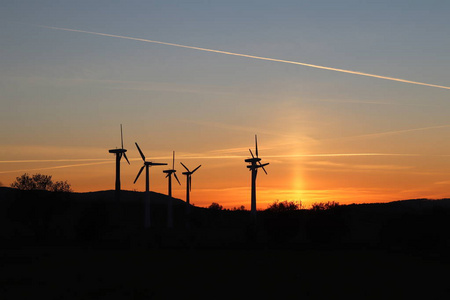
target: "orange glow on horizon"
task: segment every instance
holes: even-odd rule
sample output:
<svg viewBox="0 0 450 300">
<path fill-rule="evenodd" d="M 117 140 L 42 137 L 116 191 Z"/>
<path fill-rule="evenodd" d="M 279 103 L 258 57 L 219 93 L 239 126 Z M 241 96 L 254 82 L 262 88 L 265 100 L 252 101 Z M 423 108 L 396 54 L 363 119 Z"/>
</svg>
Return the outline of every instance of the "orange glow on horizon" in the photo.
<svg viewBox="0 0 450 300">
<path fill-rule="evenodd" d="M 379 202 L 385 202 L 415 198 L 443 198 L 448 197 L 447 189 L 450 181 L 436 179 L 426 182 L 418 182 L 417 179 L 438 176 L 424 172 L 420 177 L 405 166 L 383 165 L 356 164 L 351 162 L 361 160 L 360 156 L 343 157 L 330 155 L 326 157 L 314 156 L 300 159 L 296 156 L 283 159 L 277 158 L 275 162 L 268 159 L 263 160 L 272 163 L 267 167 L 268 175 L 258 171 L 257 186 L 257 209 L 264 209 L 270 204 L 277 200 L 301 201 L 305 208 L 316 202 L 336 201 L 342 204 Z M 198 206 L 207 207 L 214 201 L 229 209 L 243 205 L 246 209 L 250 209 L 250 175 L 242 158 L 212 159 L 187 158 L 180 154 L 180 160 L 189 166 L 202 164 L 202 168 L 192 176 L 193 185 L 191 195 L 191 203 Z M 22 169 L 10 172 L 6 170 L 1 174 L 0 180 L 6 187 L 18 176 L 26 172 L 31 174 L 38 173 L 52 175 L 54 180 L 68 180 L 75 192 L 88 192 L 102 190 L 110 190 L 114 188 L 114 160 L 112 156 L 109 160 L 81 163 L 81 161 L 61 162 L 61 160 L 20 163 Z M 122 161 L 121 169 L 122 189 L 127 190 L 143 191 L 145 186 L 142 177 L 134 184 L 132 183 L 141 165 L 140 158 L 130 158 L 131 166 Z M 150 168 L 150 190 L 160 193 L 167 194 L 167 181 L 160 168 Z M 176 168 L 182 185 L 173 184 L 173 197 L 185 200 L 185 177 L 181 174 L 182 170 L 181 166 Z M 3 162 L 2 167 L 13 165 L 17 166 L 17 163 Z M 163 157 L 160 161 L 165 161 Z"/>
</svg>

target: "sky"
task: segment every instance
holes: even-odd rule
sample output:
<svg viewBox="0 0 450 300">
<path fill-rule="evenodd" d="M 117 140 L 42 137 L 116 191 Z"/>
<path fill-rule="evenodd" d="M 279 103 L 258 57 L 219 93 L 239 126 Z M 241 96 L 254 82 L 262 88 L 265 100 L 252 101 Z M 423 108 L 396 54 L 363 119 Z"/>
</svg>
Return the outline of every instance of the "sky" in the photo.
<svg viewBox="0 0 450 300">
<path fill-rule="evenodd" d="M 392 201 L 405 199 L 450 197 L 450 90 L 450 1 L 233 1 L 16 1 L 2 1 L 0 13 L 0 183 L 7 187 L 22 173 L 52 175 L 54 180 L 68 180 L 75 192 L 83 192 L 114 189 L 115 159 L 107 150 L 120 147 L 120 124 L 123 124 L 124 146 L 131 164 L 121 161 L 122 189 L 145 191 L 144 175 L 132 184 L 143 163 L 135 146 L 136 141 L 149 161 L 171 163 L 172 151 L 176 151 L 175 168 L 182 185 L 174 185 L 173 196 L 185 200 L 185 179 L 180 161 L 192 170 L 202 164 L 192 177 L 191 203 L 207 207 L 214 201 L 228 208 L 244 205 L 249 210 L 251 177 L 244 161 L 254 149 L 254 135 L 258 135 L 259 154 L 269 175 L 259 171 L 257 181 L 257 207 L 262 209 L 277 200 L 300 201 L 306 206 L 319 202 L 336 201 L 342 204 Z M 161 167 L 155 166 L 150 169 L 150 190 L 167 194 L 167 181 Z"/>
</svg>

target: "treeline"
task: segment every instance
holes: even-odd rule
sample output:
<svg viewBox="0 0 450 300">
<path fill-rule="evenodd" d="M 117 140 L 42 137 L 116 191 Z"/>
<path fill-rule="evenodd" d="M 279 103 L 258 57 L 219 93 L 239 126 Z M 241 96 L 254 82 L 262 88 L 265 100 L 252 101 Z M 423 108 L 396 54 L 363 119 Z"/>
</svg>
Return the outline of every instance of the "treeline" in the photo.
<svg viewBox="0 0 450 300">
<path fill-rule="evenodd" d="M 285 201 L 275 200 L 273 203 L 269 204 L 265 211 L 274 212 L 283 212 L 303 210 L 308 208 L 300 201 L 284 200 Z M 338 207 L 340 204 L 334 201 L 329 201 L 327 202 L 317 202 L 312 204 L 310 209 L 314 211 L 329 210 Z M 225 210 L 230 211 L 244 211 L 247 209 L 242 205 L 238 207 L 234 207 L 231 209 L 226 209 L 218 203 L 214 202 L 207 208 L 215 211 Z"/>
</svg>

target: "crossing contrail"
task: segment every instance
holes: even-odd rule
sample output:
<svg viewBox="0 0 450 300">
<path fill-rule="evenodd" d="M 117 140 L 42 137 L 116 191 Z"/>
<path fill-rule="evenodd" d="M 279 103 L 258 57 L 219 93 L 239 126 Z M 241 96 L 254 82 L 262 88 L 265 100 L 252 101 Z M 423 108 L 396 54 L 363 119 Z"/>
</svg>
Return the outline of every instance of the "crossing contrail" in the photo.
<svg viewBox="0 0 450 300">
<path fill-rule="evenodd" d="M 26 171 L 26 172 L 33 171 L 41 170 L 58 169 L 64 168 L 79 167 L 90 166 L 104 164 L 113 163 L 113 161 L 102 161 L 100 162 L 89 163 L 79 164 L 63 165 L 48 167 L 37 168 L 27 169 L 20 169 L 4 171 L 0 171 L 0 174 L 11 173 Z"/>
<path fill-rule="evenodd" d="M 265 57 L 251 55 L 211 49 L 166 42 L 165 42 L 133 37 L 117 35 L 95 32 L 73 29 L 40 25 L 36 25 L 39 27 L 57 30 L 76 32 L 109 37 L 125 39 L 171 46 L 215 53 L 261 60 L 267 61 L 278 62 L 297 65 L 326 70 L 339 72 L 375 78 L 412 84 L 445 89 L 450 89 L 450 87 L 426 83 L 407 80 L 398 78 L 390 77 L 367 73 L 323 66 L 299 62 Z"/>
</svg>

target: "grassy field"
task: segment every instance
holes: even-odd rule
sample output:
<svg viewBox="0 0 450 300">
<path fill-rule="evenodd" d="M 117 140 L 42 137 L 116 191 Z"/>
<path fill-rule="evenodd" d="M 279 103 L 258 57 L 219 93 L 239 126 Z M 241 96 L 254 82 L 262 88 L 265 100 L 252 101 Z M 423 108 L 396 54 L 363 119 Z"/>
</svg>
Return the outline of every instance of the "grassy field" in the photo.
<svg viewBox="0 0 450 300">
<path fill-rule="evenodd" d="M 338 296 L 368 299 L 422 297 L 431 298 L 449 296 L 448 278 L 449 260 L 421 258 L 405 254 L 368 250 L 279 250 L 257 249 L 235 250 L 137 249 L 91 249 L 54 247 L 38 248 L 29 247 L 25 249 L 4 249 L 1 253 L 1 289 L 2 299 L 27 299 L 39 297 L 50 299 L 172 299 L 179 296 L 207 299 L 245 298 L 258 296 L 271 299 L 296 299 L 303 297 L 314 299 L 334 298 Z"/>
<path fill-rule="evenodd" d="M 54 194 L 46 192 L 22 192 L 0 187 L 0 235 L 2 242 L 0 249 L 0 299 L 28 299 L 36 297 L 50 299 L 173 299 L 177 297 L 187 297 L 199 299 L 237 299 L 261 297 L 272 299 L 318 299 L 344 297 L 367 299 L 423 297 L 430 299 L 447 299 L 450 294 L 448 286 L 448 272 L 450 265 L 450 201 L 411 200 L 382 204 L 350 205 L 324 211 L 258 212 L 258 226 L 251 225 L 249 211 L 217 211 L 193 207 L 191 216 L 186 217 L 183 203 L 178 201 L 175 207 L 175 228 L 167 230 L 165 196 L 155 200 L 153 208 L 153 226 L 149 231 L 142 228 L 142 193 L 126 192 L 120 203 L 115 200 L 111 191 L 83 194 Z"/>
</svg>

